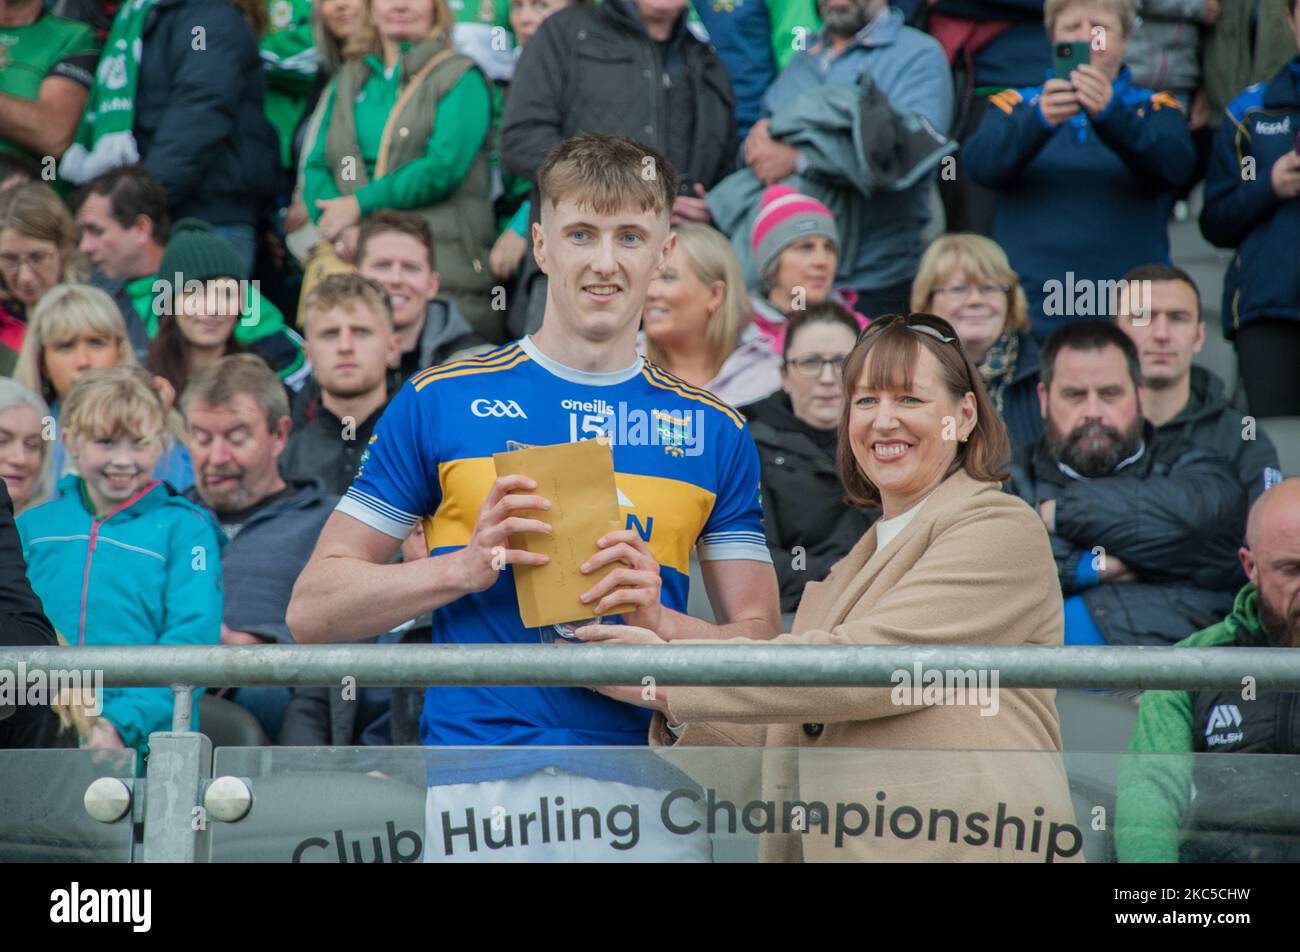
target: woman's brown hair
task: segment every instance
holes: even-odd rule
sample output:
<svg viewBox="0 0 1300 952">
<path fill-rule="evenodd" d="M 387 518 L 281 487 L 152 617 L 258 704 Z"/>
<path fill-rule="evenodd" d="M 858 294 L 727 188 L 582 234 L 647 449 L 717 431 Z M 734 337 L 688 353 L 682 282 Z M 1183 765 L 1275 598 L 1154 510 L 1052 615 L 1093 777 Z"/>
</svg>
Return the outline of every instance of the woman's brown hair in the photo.
<svg viewBox="0 0 1300 952">
<path fill-rule="evenodd" d="M 190 372 L 189 357 L 189 345 L 181 329 L 173 307 L 172 312 L 159 315 L 157 331 L 150 344 L 147 365 L 149 371 L 167 380 L 173 388 L 178 399 L 182 396 L 189 381 Z M 223 356 L 245 352 L 245 348 L 235 340 L 233 327 L 227 339 Z"/>
<path fill-rule="evenodd" d="M 867 388 L 910 390 L 922 347 L 938 359 L 945 388 L 958 401 L 968 392 L 974 395 L 977 421 L 966 442 L 957 442 L 957 453 L 944 478 L 962 468 L 975 481 L 1002 482 L 1009 478 L 1010 442 L 1007 431 L 966 352 L 961 347 L 955 331 L 944 319 L 928 314 L 911 314 L 905 318 L 895 315 L 878 318 L 863 334 L 846 359 L 843 374 L 844 405 L 838 429 L 837 470 L 848 500 L 859 507 L 880 506 L 880 494 L 859 466 L 850 443 L 849 428 L 853 397 L 865 367 L 868 372 Z M 925 325 L 950 341 L 915 328 L 917 324 Z"/>
</svg>

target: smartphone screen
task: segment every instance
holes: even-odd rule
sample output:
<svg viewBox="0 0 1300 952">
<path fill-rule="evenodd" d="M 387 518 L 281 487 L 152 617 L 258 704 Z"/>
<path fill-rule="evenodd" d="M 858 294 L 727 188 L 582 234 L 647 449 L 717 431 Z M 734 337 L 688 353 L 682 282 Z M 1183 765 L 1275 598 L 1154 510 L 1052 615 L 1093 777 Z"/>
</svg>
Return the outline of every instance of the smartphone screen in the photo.
<svg viewBox="0 0 1300 952">
<path fill-rule="evenodd" d="M 1062 42 L 1053 44 L 1053 78 L 1069 80 L 1070 72 L 1079 66 L 1090 62 L 1090 47 L 1088 42 L 1084 41 Z"/>
</svg>

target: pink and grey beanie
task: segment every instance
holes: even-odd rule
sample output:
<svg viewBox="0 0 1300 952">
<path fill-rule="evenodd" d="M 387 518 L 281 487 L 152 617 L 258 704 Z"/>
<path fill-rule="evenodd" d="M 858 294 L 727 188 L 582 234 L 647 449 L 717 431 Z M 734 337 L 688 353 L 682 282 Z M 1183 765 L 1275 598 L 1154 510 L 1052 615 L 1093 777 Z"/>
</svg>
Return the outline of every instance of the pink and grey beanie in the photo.
<svg viewBox="0 0 1300 952">
<path fill-rule="evenodd" d="M 758 275 L 764 275 L 787 246 L 809 236 L 817 235 L 827 237 L 839 247 L 838 231 L 831 211 L 818 200 L 798 192 L 790 186 L 777 184 L 769 187 L 762 194 L 759 214 L 754 221 L 751 237 L 751 248 Z"/>
</svg>

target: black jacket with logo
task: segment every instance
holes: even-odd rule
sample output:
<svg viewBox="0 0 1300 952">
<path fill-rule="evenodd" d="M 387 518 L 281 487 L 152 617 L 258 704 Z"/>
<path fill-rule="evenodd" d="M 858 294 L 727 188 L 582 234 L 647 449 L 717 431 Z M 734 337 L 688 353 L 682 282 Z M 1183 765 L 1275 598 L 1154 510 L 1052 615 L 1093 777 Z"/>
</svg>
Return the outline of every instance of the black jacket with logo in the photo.
<svg viewBox="0 0 1300 952">
<path fill-rule="evenodd" d="M 1127 755 L 1120 760 L 1115 840 L 1120 862 L 1227 862 L 1300 861 L 1300 757 L 1300 696 L 1290 692 L 1271 692 L 1246 683 L 1227 688 L 1191 691 L 1151 690 L 1144 692 Z M 1224 619 L 1178 643 L 1177 649 L 1279 648 L 1260 620 L 1260 591 L 1251 583 L 1238 591 L 1233 608 Z M 1291 756 L 1220 756 L 1230 754 Z"/>
<path fill-rule="evenodd" d="M 1196 758 L 1192 776 L 1194 793 L 1189 828 L 1194 832 L 1179 849 L 1182 862 L 1300 862 L 1300 759 L 1294 756 L 1300 753 L 1300 695 L 1290 692 L 1244 692 L 1241 686 L 1228 689 L 1190 691 L 1192 747 L 1197 754 L 1281 754 L 1293 756 L 1272 759 Z M 1206 633 L 1202 644 L 1257 648 L 1278 647 L 1271 643 L 1259 620 L 1258 592 L 1251 587 L 1239 596 L 1233 615 L 1219 628 Z M 1227 633 L 1232 640 L 1223 643 L 1217 636 Z"/>
</svg>

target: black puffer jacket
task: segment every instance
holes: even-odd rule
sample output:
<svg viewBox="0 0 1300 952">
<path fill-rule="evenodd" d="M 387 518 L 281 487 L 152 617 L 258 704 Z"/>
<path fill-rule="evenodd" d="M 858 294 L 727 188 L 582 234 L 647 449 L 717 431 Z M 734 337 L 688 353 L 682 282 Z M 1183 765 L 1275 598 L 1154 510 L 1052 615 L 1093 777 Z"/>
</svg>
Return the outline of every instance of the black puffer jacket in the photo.
<svg viewBox="0 0 1300 952">
<path fill-rule="evenodd" d="M 1282 479 L 1276 448 L 1266 433 L 1257 429 L 1249 440 L 1243 437 L 1249 432 L 1244 414 L 1229 405 L 1225 396 L 1223 381 L 1211 372 L 1199 366 L 1191 366 L 1191 390 L 1187 405 L 1174 417 L 1157 428 L 1157 434 L 1162 439 L 1171 438 L 1180 439 L 1232 462 L 1251 505 L 1267 488 Z"/>
<path fill-rule="evenodd" d="M 1149 422 L 1144 427 L 1145 453 L 1114 476 L 1083 480 L 1065 475 L 1048 451 L 1045 439 L 1015 452 L 1007 489 L 1037 509 L 1042 501 L 1056 499 L 1055 531 L 1050 538 L 1064 596 L 1081 595 L 1097 628 L 1110 644 L 1170 645 L 1221 620 L 1232 610 L 1235 592 L 1246 582 L 1236 554 L 1244 535 L 1247 509 L 1246 495 L 1231 464 L 1170 435 L 1157 436 Z M 1103 583 L 1080 589 L 1076 580 L 1080 560 L 1099 556 L 1098 547 L 1109 557 L 1120 559 L 1141 581 Z"/>
<path fill-rule="evenodd" d="M 779 580 L 782 613 L 795 612 L 806 583 L 824 579 L 830 568 L 852 548 L 879 514 L 876 510 L 864 511 L 847 504 L 836 470 L 834 433 L 816 430 L 794 416 L 788 394 L 779 392 L 744 409 L 760 456 L 765 532 Z"/>
<path fill-rule="evenodd" d="M 261 205 L 279 186 L 278 137 L 262 112 L 266 85 L 255 34 L 236 7 L 224 0 L 159 0 L 146 19 L 135 108 L 134 132 L 142 161 L 164 187 L 173 221 L 190 215 L 213 224 L 255 224 Z"/>
</svg>

